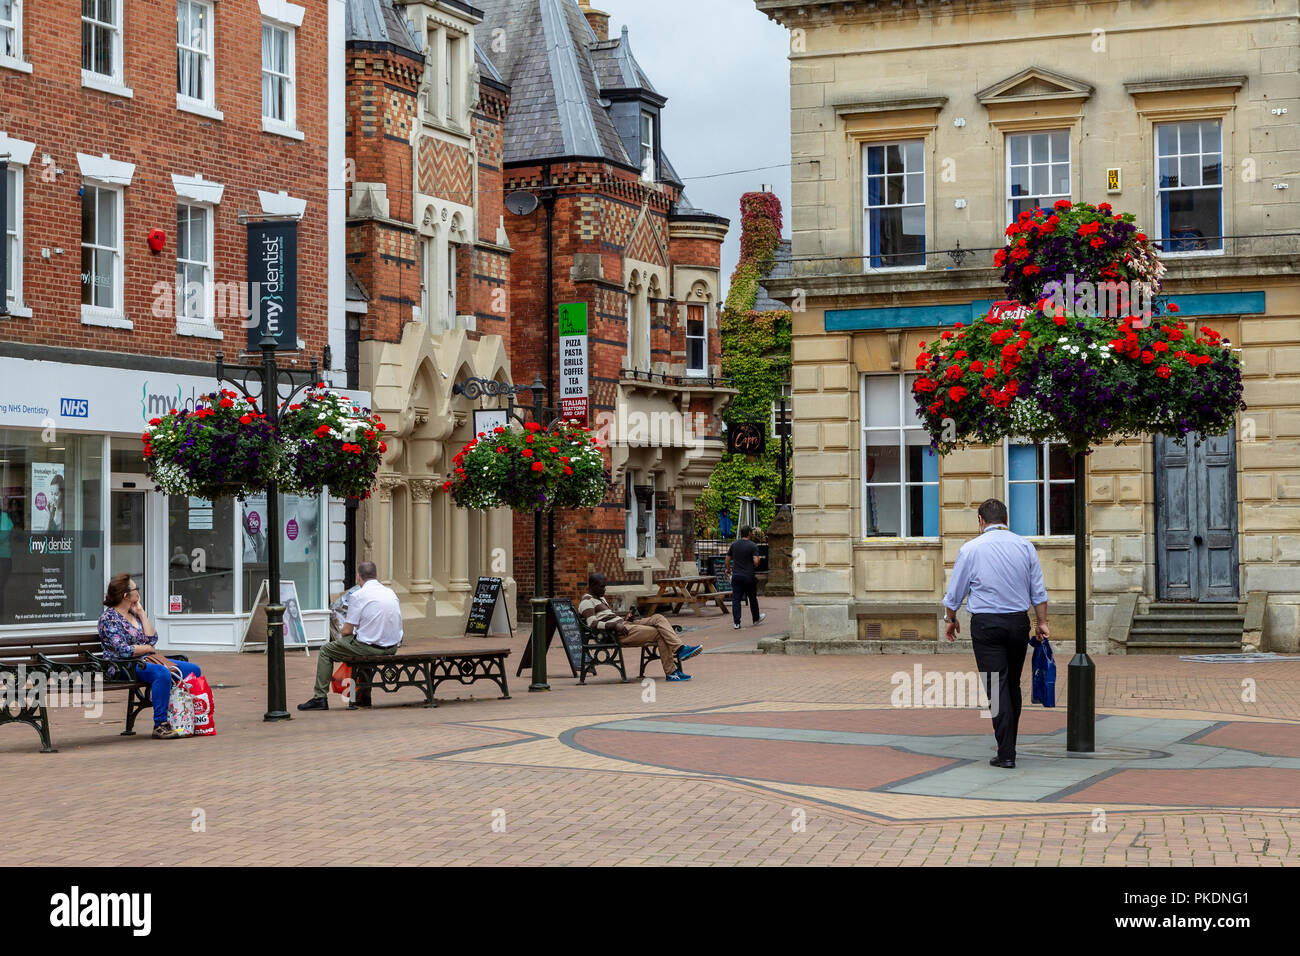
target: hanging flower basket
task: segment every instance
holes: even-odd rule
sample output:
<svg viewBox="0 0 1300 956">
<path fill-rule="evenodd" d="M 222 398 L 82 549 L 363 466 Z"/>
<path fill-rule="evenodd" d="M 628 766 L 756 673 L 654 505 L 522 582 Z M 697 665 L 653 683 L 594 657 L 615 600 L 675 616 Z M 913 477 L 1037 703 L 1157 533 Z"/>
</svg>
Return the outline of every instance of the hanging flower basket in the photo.
<svg viewBox="0 0 1300 956">
<path fill-rule="evenodd" d="M 231 391 L 223 390 L 200 397 L 194 409 L 172 409 L 166 416 L 152 419 L 142 436 L 147 471 L 159 491 L 171 495 L 185 495 L 213 500 L 224 497 L 241 497 L 264 489 L 276 455 L 275 434 L 265 415 L 258 412 L 255 404 Z"/>
<path fill-rule="evenodd" d="M 330 390 L 322 383 L 306 393 L 300 403 L 291 404 L 280 421 L 277 473 L 282 491 L 290 494 L 315 495 L 328 487 L 333 496 L 357 499 L 366 499 L 373 488 L 381 457 L 388 448 L 381 436 L 387 426 L 368 409 L 356 406 L 338 392 Z"/>
<path fill-rule="evenodd" d="M 915 367 L 924 373 L 912 384 L 918 411 L 936 449 L 943 454 L 965 443 L 992 444 L 1010 436 L 1036 442 L 1059 441 L 1080 452 L 1100 441 L 1160 433 L 1182 442 L 1189 435 L 1205 436 L 1227 432 L 1243 404 L 1240 360 L 1225 339 L 1207 325 L 1196 329 L 1177 317 L 1178 305 L 1161 306 L 1152 299 L 1164 270 L 1146 237 L 1134 227 L 1132 214 L 1114 215 L 1109 206 L 1061 202 L 1050 215 L 1040 209 L 1025 213 L 1008 227 L 1009 245 L 994 258 L 1003 269 L 1008 298 L 969 328 L 959 323 L 922 348 Z M 1135 311 L 1116 310 L 1115 285 L 1132 292 L 1126 302 Z M 1104 303 L 1098 291 L 1112 294 Z"/>
<path fill-rule="evenodd" d="M 592 508 L 602 503 L 611 485 L 601 448 L 587 428 L 565 422 L 548 431 L 536 423 L 528 423 L 521 432 L 498 427 L 492 433 L 482 433 L 456 455 L 453 477 L 443 485 L 458 506 L 476 511 L 504 507 L 523 512 L 553 509 Z"/>
<path fill-rule="evenodd" d="M 1088 303 L 1122 290 L 1126 302 L 1147 301 L 1159 292 L 1165 268 L 1148 237 L 1136 229 L 1133 214 L 1115 214 L 1108 203 L 1094 205 L 1060 200 L 1050 214 L 1040 208 L 1023 212 L 1006 230 L 1007 245 L 993 256 L 995 265 L 1001 268 L 1008 298 L 1026 304 L 1035 304 L 1045 296 L 1051 299 L 1058 310 L 1096 312 Z"/>
</svg>

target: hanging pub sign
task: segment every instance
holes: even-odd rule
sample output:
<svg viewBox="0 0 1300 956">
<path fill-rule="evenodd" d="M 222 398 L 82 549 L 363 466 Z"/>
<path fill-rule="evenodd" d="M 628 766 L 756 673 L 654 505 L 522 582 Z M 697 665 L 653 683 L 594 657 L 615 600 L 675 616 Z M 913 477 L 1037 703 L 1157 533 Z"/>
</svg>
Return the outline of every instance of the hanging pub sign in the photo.
<svg viewBox="0 0 1300 956">
<path fill-rule="evenodd" d="M 766 433 L 765 422 L 738 422 L 728 424 L 727 428 L 728 444 L 728 452 L 733 454 L 760 455 L 764 453 Z"/>
<path fill-rule="evenodd" d="M 277 351 L 297 350 L 297 247 L 298 221 L 269 221 L 248 223 L 248 276 L 249 290 L 248 345 L 251 351 L 258 349 L 265 334 L 269 332 L 277 340 Z"/>
<path fill-rule="evenodd" d="M 563 419 L 587 425 L 589 417 L 588 370 L 588 306 L 584 303 L 563 304 L 559 306 L 560 388 L 561 411 Z"/>
</svg>

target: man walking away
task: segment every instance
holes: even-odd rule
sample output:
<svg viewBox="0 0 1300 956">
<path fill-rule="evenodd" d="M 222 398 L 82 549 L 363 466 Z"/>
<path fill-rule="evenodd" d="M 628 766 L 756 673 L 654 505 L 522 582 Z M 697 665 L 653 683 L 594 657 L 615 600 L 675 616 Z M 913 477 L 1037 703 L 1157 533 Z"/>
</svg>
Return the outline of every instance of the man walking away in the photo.
<svg viewBox="0 0 1300 956">
<path fill-rule="evenodd" d="M 681 669 L 681 663 L 699 654 L 703 646 L 685 644 L 677 634 L 670 622 L 660 613 L 631 624 L 635 612 L 621 616 L 603 601 L 606 589 L 606 576 L 595 572 L 589 578 L 588 592 L 582 596 L 577 610 L 587 627 L 596 632 L 612 631 L 616 634 L 621 645 L 638 647 L 657 641 L 662 665 L 667 680 L 676 682 L 692 679 Z"/>
<path fill-rule="evenodd" d="M 372 562 L 363 562 L 357 568 L 357 583 L 361 586 L 351 595 L 341 639 L 324 644 L 320 649 L 313 698 L 298 706 L 298 710 L 328 710 L 328 692 L 334 663 L 345 657 L 376 656 L 390 656 L 395 654 L 402 641 L 403 633 L 400 602 L 395 593 L 377 580 L 377 566 Z"/>
<path fill-rule="evenodd" d="M 751 539 L 753 528 L 746 526 L 741 528 L 741 538 L 730 545 L 725 568 L 731 579 L 733 622 L 734 629 L 740 629 L 743 604 L 748 601 L 754 626 L 760 624 L 766 617 L 765 613 L 760 613 L 758 604 L 756 570 L 761 561 L 757 546 Z"/>
<path fill-rule="evenodd" d="M 978 670 L 994 710 L 993 725 L 998 751 L 990 765 L 1010 769 L 1015 767 L 1017 731 L 1022 705 L 1021 676 L 1030 636 L 1028 608 L 1034 608 L 1036 637 L 1043 640 L 1050 638 L 1046 617 L 1047 594 L 1039 558 L 1031 542 L 1009 530 L 1007 506 L 998 499 L 988 499 L 978 508 L 979 537 L 964 544 L 959 552 L 944 601 L 947 641 L 954 642 L 960 626 L 955 615 L 968 594 L 973 648 Z M 990 675 L 997 674 L 997 690 L 990 687 Z"/>
</svg>

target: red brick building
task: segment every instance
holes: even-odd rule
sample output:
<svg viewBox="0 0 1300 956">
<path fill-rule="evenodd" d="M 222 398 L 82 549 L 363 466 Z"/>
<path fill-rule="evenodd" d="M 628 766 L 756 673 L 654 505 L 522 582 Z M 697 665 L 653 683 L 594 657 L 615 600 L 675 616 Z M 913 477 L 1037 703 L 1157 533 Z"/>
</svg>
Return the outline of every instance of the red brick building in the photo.
<svg viewBox="0 0 1300 956">
<path fill-rule="evenodd" d="M 363 509 L 359 547 L 401 597 L 408 635 L 461 635 L 477 577 L 502 576 L 512 597 L 510 514 L 469 512 L 457 508 L 441 488 L 453 456 L 475 434 L 474 409 L 501 404 L 496 400 L 472 402 L 454 389 L 470 377 L 510 383 L 510 249 L 503 230 L 502 147 L 511 93 L 478 43 L 482 12 L 459 0 L 426 0 L 397 5 L 388 0 L 349 0 L 347 14 L 347 141 L 354 176 L 348 192 L 347 255 L 350 276 L 349 309 L 358 319 L 359 380 L 391 429 L 377 493 Z"/>
<path fill-rule="evenodd" d="M 214 388 L 214 356 L 220 348 L 232 362 L 246 346 L 247 245 L 242 216 L 298 219 L 297 337 L 280 359 L 301 368 L 328 352 L 341 377 L 345 350 L 342 280 L 342 247 L 331 241 L 331 215 L 341 224 L 342 142 L 327 107 L 332 82 L 342 85 L 341 7 L 325 0 L 163 0 L 146 4 L 115 0 L 12 0 L 0 16 L 0 162 L 6 163 L 6 294 L 0 298 L 0 410 L 0 508 L 0 631 L 94 620 L 109 572 L 125 570 L 138 575 L 166 646 L 198 648 L 234 647 L 265 566 L 244 558 L 236 502 L 185 502 L 145 493 L 138 431 L 149 417 Z M 297 543 L 299 561 L 286 573 L 296 581 L 309 630 L 324 636 L 326 597 L 342 578 L 341 508 L 330 511 L 323 502 L 292 502 L 317 538 Z M 42 521 L 69 533 L 69 550 L 54 572 L 31 564 Z M 42 483 L 56 483 L 64 506 L 59 522 L 49 513 Z"/>
<path fill-rule="evenodd" d="M 609 441 L 614 488 L 604 506 L 555 516 L 553 594 L 580 595 L 590 571 L 606 573 L 614 590 L 641 590 L 655 573 L 674 572 L 692 556 L 693 505 L 722 452 L 718 414 L 733 393 L 718 380 L 720 359 L 717 317 L 720 289 L 719 258 L 728 220 L 691 207 L 660 140 L 665 102 L 632 55 L 627 31 L 611 40 L 606 15 L 574 0 L 481 0 L 488 55 L 511 89 L 511 107 L 504 128 L 505 193 L 530 193 L 540 201 L 532 212 L 504 217 L 511 248 L 511 355 L 515 380 L 529 382 L 538 374 L 549 387 L 551 405 L 559 405 L 557 313 L 561 305 L 582 304 L 588 317 L 588 392 L 592 421 Z M 515 574 L 522 597 L 533 593 L 532 520 L 516 520 Z"/>
</svg>

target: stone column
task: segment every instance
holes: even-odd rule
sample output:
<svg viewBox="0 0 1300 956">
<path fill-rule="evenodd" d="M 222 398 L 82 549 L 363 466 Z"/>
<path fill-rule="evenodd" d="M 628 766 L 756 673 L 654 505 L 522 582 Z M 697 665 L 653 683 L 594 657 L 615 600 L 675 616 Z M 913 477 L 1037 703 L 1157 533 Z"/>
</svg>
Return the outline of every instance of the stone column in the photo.
<svg viewBox="0 0 1300 956">
<path fill-rule="evenodd" d="M 448 590 L 454 592 L 467 592 L 472 589 L 468 578 L 469 516 L 466 510 L 457 506 L 448 499 L 447 544 L 446 551 L 448 558 Z"/>
<path fill-rule="evenodd" d="M 376 497 L 374 534 L 374 553 L 371 557 L 378 567 L 379 579 L 386 584 L 391 584 L 393 579 L 392 540 L 392 496 L 394 488 L 400 485 L 403 480 L 398 476 L 390 474 L 379 476 Z"/>
<path fill-rule="evenodd" d="M 431 517 L 432 499 L 435 483 L 433 479 L 413 479 L 408 484 L 412 506 L 411 541 L 411 559 L 412 575 L 409 589 L 415 593 L 430 593 L 433 589 L 431 570 Z"/>
</svg>

